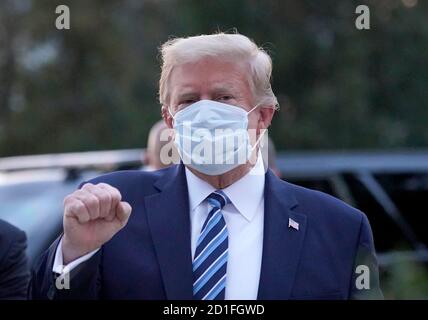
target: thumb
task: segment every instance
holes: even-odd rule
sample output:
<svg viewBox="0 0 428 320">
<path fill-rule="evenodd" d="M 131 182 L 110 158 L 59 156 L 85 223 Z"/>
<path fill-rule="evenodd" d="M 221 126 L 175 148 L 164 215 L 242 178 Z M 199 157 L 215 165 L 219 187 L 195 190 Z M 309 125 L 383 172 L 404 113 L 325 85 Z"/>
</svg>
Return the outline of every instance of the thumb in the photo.
<svg viewBox="0 0 428 320">
<path fill-rule="evenodd" d="M 132 209 L 132 208 L 128 202 L 127 202 L 121 201 L 123 202 L 119 202 L 116 208 L 116 217 L 120 223 L 122 227 L 125 226 L 130 216 Z"/>
</svg>

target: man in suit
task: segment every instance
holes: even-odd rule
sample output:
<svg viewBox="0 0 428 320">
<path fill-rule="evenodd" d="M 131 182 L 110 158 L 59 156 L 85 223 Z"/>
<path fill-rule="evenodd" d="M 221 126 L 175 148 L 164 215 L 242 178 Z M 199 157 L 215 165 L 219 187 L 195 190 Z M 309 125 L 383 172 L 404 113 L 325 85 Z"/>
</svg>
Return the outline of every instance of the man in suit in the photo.
<svg viewBox="0 0 428 320">
<path fill-rule="evenodd" d="M 29 280 L 30 276 L 25 249 L 26 249 L 26 237 L 25 233 L 12 225 L 0 219 L 0 300 L 17 300 L 26 299 Z"/>
<path fill-rule="evenodd" d="M 82 184 L 80 188 L 64 199 L 64 232 L 41 258 L 33 275 L 30 293 L 36 299 L 284 299 L 339 299 L 381 297 L 377 276 L 377 266 L 372 235 L 368 220 L 363 213 L 328 195 L 284 182 L 264 167 L 259 150 L 260 142 L 270 124 L 278 104 L 270 84 L 272 66 L 270 56 L 244 35 L 221 33 L 169 40 L 161 47 L 162 65 L 159 94 L 164 121 L 174 132 L 174 142 L 183 162 L 165 169 L 151 172 L 131 171 L 111 173 Z"/>
</svg>

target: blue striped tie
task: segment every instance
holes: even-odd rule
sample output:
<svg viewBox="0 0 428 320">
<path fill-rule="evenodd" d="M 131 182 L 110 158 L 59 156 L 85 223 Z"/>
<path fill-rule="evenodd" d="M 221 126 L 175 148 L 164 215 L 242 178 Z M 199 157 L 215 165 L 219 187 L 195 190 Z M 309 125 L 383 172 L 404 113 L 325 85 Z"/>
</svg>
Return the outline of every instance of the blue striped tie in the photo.
<svg viewBox="0 0 428 320">
<path fill-rule="evenodd" d="M 227 196 L 222 191 L 218 190 L 209 195 L 207 199 L 212 208 L 209 213 L 207 218 L 201 230 L 196 247 L 193 263 L 193 291 L 194 299 L 199 300 L 224 300 L 225 296 L 226 275 L 228 255 L 228 234 L 225 221 L 221 210 L 227 203 L 231 203 Z"/>
</svg>

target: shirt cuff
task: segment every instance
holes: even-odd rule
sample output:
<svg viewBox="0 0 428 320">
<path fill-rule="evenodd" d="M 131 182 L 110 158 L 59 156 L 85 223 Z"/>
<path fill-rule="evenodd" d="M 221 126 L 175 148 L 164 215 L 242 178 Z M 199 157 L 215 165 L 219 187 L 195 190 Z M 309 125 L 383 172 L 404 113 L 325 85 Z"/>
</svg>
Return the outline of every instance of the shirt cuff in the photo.
<svg viewBox="0 0 428 320">
<path fill-rule="evenodd" d="M 54 273 L 61 274 L 65 272 L 70 272 L 76 267 L 80 264 L 88 260 L 97 252 L 98 252 L 99 248 L 75 260 L 64 266 L 63 263 L 62 242 L 62 237 L 61 239 L 56 249 L 56 250 L 53 267 L 52 270 Z"/>
</svg>

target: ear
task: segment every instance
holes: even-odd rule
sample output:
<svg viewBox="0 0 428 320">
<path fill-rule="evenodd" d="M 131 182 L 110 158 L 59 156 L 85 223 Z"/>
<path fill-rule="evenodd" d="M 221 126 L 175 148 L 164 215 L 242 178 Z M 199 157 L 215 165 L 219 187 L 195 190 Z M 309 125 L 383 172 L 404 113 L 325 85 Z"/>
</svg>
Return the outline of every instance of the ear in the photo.
<svg viewBox="0 0 428 320">
<path fill-rule="evenodd" d="M 164 120 L 168 128 L 172 129 L 173 127 L 173 119 L 168 110 L 168 106 L 164 105 L 162 105 L 161 111 L 162 117 Z"/>
<path fill-rule="evenodd" d="M 267 106 L 262 106 L 259 108 L 259 112 L 260 116 L 258 124 L 258 130 L 262 130 L 266 129 L 270 126 L 273 116 L 275 112 L 275 107 L 274 105 L 271 105 Z"/>
</svg>

